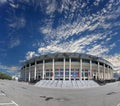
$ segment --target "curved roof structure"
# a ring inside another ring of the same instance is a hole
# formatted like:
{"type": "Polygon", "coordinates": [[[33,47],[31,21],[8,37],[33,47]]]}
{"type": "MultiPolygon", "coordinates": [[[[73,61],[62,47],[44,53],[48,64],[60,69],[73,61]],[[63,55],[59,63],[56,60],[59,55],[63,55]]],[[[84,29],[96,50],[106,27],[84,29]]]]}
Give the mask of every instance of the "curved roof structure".
{"type": "Polygon", "coordinates": [[[98,61],[106,64],[112,67],[114,66],[108,61],[100,57],[94,56],[89,54],[79,53],[49,53],[51,54],[40,55],[42,56],[37,56],[31,59],[26,61],[24,64],[26,64],[30,62],[34,62],[36,60],[43,60],[44,59],[45,60],[55,58],[65,58],[63,57],[68,58],[78,58],[89,59],[90,61],[90,59],[94,61],[98,61]]]}

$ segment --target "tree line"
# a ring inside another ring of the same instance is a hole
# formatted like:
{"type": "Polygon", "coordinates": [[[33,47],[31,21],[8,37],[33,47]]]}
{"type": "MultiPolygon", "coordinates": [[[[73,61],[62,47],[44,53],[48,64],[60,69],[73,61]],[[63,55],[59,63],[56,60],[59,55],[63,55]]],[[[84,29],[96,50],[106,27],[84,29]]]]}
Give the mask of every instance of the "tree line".
{"type": "Polygon", "coordinates": [[[12,80],[12,77],[11,76],[4,73],[0,72],[0,79],[5,79],[12,80]]]}

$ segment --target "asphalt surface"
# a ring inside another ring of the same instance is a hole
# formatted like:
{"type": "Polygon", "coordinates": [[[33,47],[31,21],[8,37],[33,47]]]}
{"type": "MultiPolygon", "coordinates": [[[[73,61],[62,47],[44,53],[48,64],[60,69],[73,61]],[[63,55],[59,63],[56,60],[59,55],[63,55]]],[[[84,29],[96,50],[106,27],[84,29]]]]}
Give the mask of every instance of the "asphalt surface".
{"type": "Polygon", "coordinates": [[[0,81],[0,106],[120,106],[120,82],[111,83],[104,86],[94,88],[78,89],[58,89],[60,88],[55,89],[49,88],[45,88],[35,87],[34,85],[30,85],[26,83],[13,81],[1,80],[0,81]]]}

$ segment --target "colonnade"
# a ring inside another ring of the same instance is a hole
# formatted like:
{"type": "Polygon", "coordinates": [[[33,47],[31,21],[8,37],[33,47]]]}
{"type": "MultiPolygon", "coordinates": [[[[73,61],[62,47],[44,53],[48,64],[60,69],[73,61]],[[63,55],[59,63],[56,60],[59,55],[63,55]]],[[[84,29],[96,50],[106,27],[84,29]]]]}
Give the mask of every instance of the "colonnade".
{"type": "MultiPolygon", "coordinates": [[[[83,61],[82,60],[84,59],[80,58],[79,63],[79,71],[80,75],[79,80],[83,80],[81,79],[85,80],[85,77],[82,77],[83,65],[83,61]]],[[[52,62],[52,72],[53,76],[52,74],[52,80],[55,80],[55,60],[53,57],[52,62]]],[[[92,73],[93,72],[92,67],[92,60],[90,60],[89,63],[89,70],[90,74],[89,72],[90,76],[89,74],[88,79],[92,79],[93,78],[92,73]]],[[[66,58],[63,58],[63,80],[65,80],[65,75],[66,77],[65,73],[66,69],[66,58]]],[[[45,79],[45,60],[43,60],[42,63],[42,77],[41,75],[42,79],[45,79]]],[[[97,73],[96,78],[100,78],[101,73],[100,72],[100,62],[97,62],[97,73]]],[[[37,64],[35,59],[34,70],[34,80],[36,80],[37,72],[37,64]]],[[[71,58],[69,58],[69,80],[71,80],[71,65],[72,63],[71,58]]],[[[112,72],[109,66],[107,66],[107,78],[109,75],[112,79],[112,72]]],[[[31,74],[30,67],[31,69],[31,65],[29,62],[29,66],[28,70],[29,68],[28,75],[28,80],[30,83],[31,78],[31,74]]],[[[103,71],[102,69],[103,73],[103,80],[105,80],[106,76],[105,78],[106,69],[105,71],[106,67],[105,69],[105,63],[103,63],[103,71]]],[[[25,73],[26,74],[26,70],[27,72],[26,67],[26,65],[24,69],[25,73]]],[[[23,77],[25,77],[25,82],[26,80],[26,75],[23,77]]]]}

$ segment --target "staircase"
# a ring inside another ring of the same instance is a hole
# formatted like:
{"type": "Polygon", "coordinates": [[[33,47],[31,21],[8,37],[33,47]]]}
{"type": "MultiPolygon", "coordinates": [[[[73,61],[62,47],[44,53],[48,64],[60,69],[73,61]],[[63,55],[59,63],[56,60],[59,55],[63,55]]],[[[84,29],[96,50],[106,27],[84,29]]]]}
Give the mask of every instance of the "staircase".
{"type": "Polygon", "coordinates": [[[38,87],[54,88],[86,88],[97,87],[100,85],[95,82],[96,81],[90,80],[72,80],[68,81],[70,80],[65,81],[61,80],[42,80],[38,82],[34,85],[38,87]]]}

